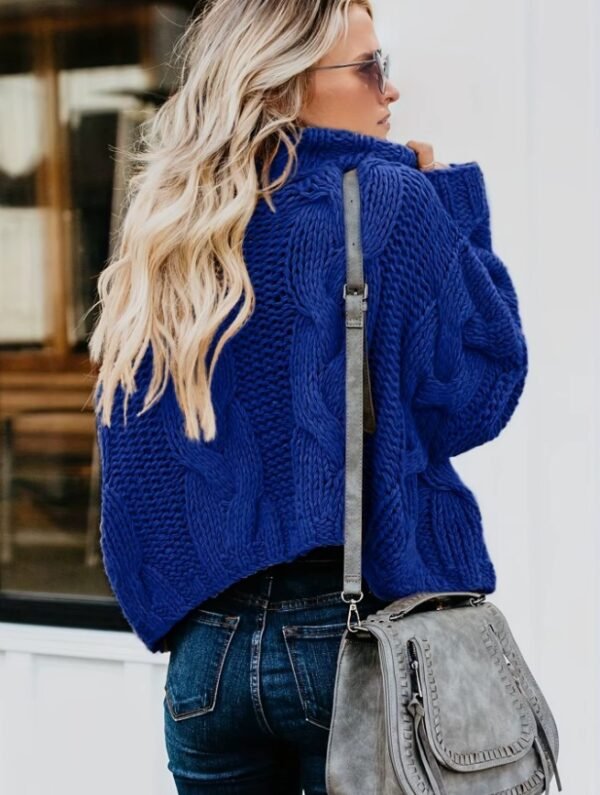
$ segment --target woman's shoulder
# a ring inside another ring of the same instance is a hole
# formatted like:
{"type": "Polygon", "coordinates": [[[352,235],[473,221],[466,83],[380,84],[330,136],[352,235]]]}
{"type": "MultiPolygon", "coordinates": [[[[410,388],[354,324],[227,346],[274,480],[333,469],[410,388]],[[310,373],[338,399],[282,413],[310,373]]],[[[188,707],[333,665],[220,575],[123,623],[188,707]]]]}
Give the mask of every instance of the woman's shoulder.
{"type": "Polygon", "coordinates": [[[292,179],[279,200],[282,207],[294,217],[296,227],[304,217],[308,226],[313,227],[315,219],[333,213],[332,222],[337,226],[343,221],[343,204],[344,174],[353,169],[357,170],[360,202],[362,243],[365,256],[377,257],[394,242],[429,223],[436,224],[444,214],[444,208],[436,191],[436,186],[425,173],[401,159],[390,158],[376,151],[358,153],[349,151],[342,156],[322,161],[319,168],[292,179]]]}
{"type": "Polygon", "coordinates": [[[424,171],[406,164],[378,158],[375,154],[364,159],[358,167],[361,184],[361,196],[365,196],[375,212],[387,216],[390,224],[394,224],[398,234],[406,239],[417,237],[419,241],[447,257],[463,242],[468,241],[477,229],[484,229],[488,239],[491,233],[490,207],[484,174],[478,162],[450,163],[446,167],[428,171],[424,171]]]}
{"type": "MultiPolygon", "coordinates": [[[[368,236],[377,236],[377,247],[381,252],[385,247],[394,249],[415,235],[422,234],[428,224],[434,223],[442,207],[435,189],[425,174],[415,167],[402,162],[395,162],[380,157],[374,153],[364,158],[357,166],[361,205],[361,226],[368,236]]],[[[396,256],[397,252],[393,250],[391,255],[396,256]]]]}
{"type": "Polygon", "coordinates": [[[397,214],[401,214],[403,210],[427,210],[434,211],[439,205],[439,198],[434,186],[426,173],[415,167],[402,162],[391,161],[372,153],[363,159],[358,165],[357,170],[362,191],[367,195],[370,201],[378,200],[383,205],[388,203],[397,214]]]}

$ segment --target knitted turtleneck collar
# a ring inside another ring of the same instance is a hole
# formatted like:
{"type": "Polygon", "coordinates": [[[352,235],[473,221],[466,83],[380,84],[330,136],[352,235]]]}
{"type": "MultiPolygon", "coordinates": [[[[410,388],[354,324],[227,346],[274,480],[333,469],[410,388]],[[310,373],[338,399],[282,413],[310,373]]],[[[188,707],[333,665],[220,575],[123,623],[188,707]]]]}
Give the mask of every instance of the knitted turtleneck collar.
{"type": "MultiPolygon", "coordinates": [[[[373,154],[382,159],[415,167],[417,166],[417,154],[406,145],[373,136],[344,129],[316,126],[301,127],[301,137],[297,146],[298,164],[291,174],[288,180],[297,179],[317,170],[333,160],[338,162],[343,170],[353,167],[366,155],[373,154]]],[[[275,178],[283,171],[288,155],[286,147],[281,143],[271,167],[271,177],[275,178]]]]}

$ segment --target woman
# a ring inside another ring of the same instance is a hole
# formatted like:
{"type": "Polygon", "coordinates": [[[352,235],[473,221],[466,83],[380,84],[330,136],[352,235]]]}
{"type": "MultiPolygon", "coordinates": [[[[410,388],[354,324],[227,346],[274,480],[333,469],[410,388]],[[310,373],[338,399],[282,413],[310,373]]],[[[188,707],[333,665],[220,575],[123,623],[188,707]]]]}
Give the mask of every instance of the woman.
{"type": "Polygon", "coordinates": [[[346,624],[347,606],[342,600],[344,472],[344,287],[346,263],[341,175],[350,168],[358,168],[365,281],[368,285],[367,344],[377,428],[364,438],[363,617],[402,596],[422,590],[495,590],[495,571],[486,549],[477,501],[450,464],[450,457],[497,437],[515,410],[527,373],[527,353],[514,288],[505,266],[492,252],[489,211],[483,177],[477,163],[438,165],[429,144],[403,145],[387,141],[389,106],[399,98],[379,49],[369,0],[216,0],[186,29],[182,84],[152,120],[114,258],[98,280],[102,311],[90,343],[91,358],[101,364],[95,397],[102,465],[102,548],[107,577],[129,623],[150,651],[170,651],[164,698],[165,737],[171,771],[179,793],[325,793],[325,763],[338,648],[346,624]]]}

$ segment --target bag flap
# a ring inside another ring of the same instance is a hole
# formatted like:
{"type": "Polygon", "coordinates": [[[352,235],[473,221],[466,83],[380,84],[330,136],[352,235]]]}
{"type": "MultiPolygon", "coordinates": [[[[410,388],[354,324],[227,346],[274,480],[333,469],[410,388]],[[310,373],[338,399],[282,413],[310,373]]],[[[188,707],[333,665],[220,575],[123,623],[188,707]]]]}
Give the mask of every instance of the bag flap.
{"type": "Polygon", "coordinates": [[[493,619],[488,603],[477,607],[457,607],[410,613],[399,620],[390,620],[387,608],[370,616],[362,622],[379,641],[380,659],[386,694],[386,719],[391,723],[390,734],[396,741],[391,749],[397,776],[404,770],[413,783],[421,785],[414,757],[418,755],[414,723],[408,706],[414,693],[420,689],[422,694],[423,719],[429,746],[438,763],[451,771],[468,772],[488,769],[518,760],[526,755],[532,747],[536,736],[536,721],[530,706],[517,687],[490,623],[493,619]]]}
{"type": "MultiPolygon", "coordinates": [[[[470,771],[484,769],[518,760],[531,749],[536,733],[536,722],[530,707],[517,688],[492,632],[485,624],[478,627],[476,633],[469,633],[464,625],[461,632],[456,632],[456,622],[449,621],[447,626],[454,631],[412,635],[408,640],[409,659],[416,660],[423,697],[424,719],[427,735],[433,752],[441,764],[456,771],[470,771]]],[[[449,615],[466,617],[468,610],[456,610],[445,613],[449,615]]]]}

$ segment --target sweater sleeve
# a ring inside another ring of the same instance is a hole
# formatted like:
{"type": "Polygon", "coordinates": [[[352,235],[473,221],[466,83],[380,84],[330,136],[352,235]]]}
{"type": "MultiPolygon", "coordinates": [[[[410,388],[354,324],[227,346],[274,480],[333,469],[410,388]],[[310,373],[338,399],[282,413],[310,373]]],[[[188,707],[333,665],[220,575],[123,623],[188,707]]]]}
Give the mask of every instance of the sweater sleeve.
{"type": "Polygon", "coordinates": [[[418,258],[427,262],[428,296],[408,335],[405,366],[413,417],[431,460],[440,461],[474,448],[498,436],[513,414],[524,387],[528,366],[528,352],[520,318],[517,295],[506,266],[492,250],[490,219],[481,170],[469,166],[451,187],[449,180],[459,176],[458,172],[437,182],[442,199],[428,177],[420,175],[415,206],[420,216],[418,258]]]}
{"type": "Polygon", "coordinates": [[[489,213],[483,174],[478,162],[472,161],[465,163],[450,163],[448,167],[431,170],[426,170],[421,172],[431,184],[444,208],[455,222],[462,233],[469,238],[471,234],[482,222],[488,219],[489,213]]]}

